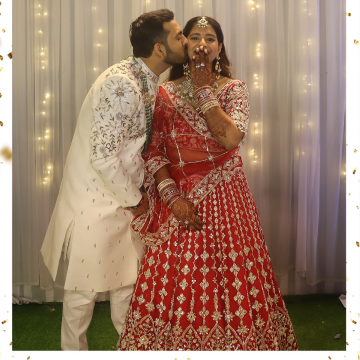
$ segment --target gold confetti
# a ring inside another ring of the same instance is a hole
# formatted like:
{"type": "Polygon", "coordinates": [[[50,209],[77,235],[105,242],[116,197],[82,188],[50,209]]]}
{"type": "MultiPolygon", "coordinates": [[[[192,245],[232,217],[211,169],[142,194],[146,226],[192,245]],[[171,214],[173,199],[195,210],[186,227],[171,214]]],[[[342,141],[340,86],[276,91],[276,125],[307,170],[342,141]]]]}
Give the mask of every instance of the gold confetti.
{"type": "Polygon", "coordinates": [[[2,320],[2,324],[4,324],[9,320],[4,320],[3,322],[2,320]]]}
{"type": "Polygon", "coordinates": [[[1,99],[2,95],[0,92],[0,97],[1,99]]]}
{"type": "Polygon", "coordinates": [[[0,60],[2,61],[3,60],[3,56],[1,54],[0,56],[0,60]]]}
{"type": "Polygon", "coordinates": [[[349,279],[346,275],[346,281],[350,280],[349,279]]]}
{"type": "Polygon", "coordinates": [[[360,245],[358,241],[357,240],[356,244],[358,248],[360,245]]]}
{"type": "Polygon", "coordinates": [[[346,341],[346,345],[349,345],[348,341],[347,343],[346,341]]]}
{"type": "Polygon", "coordinates": [[[331,357],[329,356],[327,357],[331,360],[331,357]]]}
{"type": "Polygon", "coordinates": [[[3,27],[2,31],[5,33],[6,31],[3,27]]]}
{"type": "Polygon", "coordinates": [[[355,206],[357,207],[358,210],[359,208],[359,206],[355,206]]]}
{"type": "Polygon", "coordinates": [[[356,174],[357,168],[355,168],[353,172],[353,174],[356,174]]]}
{"type": "Polygon", "coordinates": [[[356,321],[351,319],[351,323],[352,321],[355,325],[356,324],[358,323],[356,321]]]}
{"type": "Polygon", "coordinates": [[[347,16],[351,16],[351,13],[346,13],[347,16]]]}
{"type": "Polygon", "coordinates": [[[12,159],[12,152],[10,148],[6,147],[4,148],[0,151],[0,155],[4,157],[7,161],[11,161],[12,159]]]}
{"type": "Polygon", "coordinates": [[[351,193],[349,193],[349,196],[351,196],[351,193]]]}
{"type": "MultiPolygon", "coordinates": [[[[354,42],[356,45],[359,45],[359,41],[355,39],[354,42]]],[[[4,32],[4,29],[3,30],[4,32]]]]}
{"type": "Polygon", "coordinates": [[[0,121],[0,126],[3,127],[3,123],[4,122],[0,121]]]}
{"type": "Polygon", "coordinates": [[[11,60],[12,58],[12,52],[11,52],[7,55],[11,60]]]}
{"type": "Polygon", "coordinates": [[[0,71],[4,70],[3,69],[3,67],[0,67],[0,71]]]}
{"type": "Polygon", "coordinates": [[[12,345],[12,341],[11,343],[8,345],[12,345]]]}
{"type": "Polygon", "coordinates": [[[30,359],[30,356],[28,356],[27,359],[28,360],[30,359]]]}

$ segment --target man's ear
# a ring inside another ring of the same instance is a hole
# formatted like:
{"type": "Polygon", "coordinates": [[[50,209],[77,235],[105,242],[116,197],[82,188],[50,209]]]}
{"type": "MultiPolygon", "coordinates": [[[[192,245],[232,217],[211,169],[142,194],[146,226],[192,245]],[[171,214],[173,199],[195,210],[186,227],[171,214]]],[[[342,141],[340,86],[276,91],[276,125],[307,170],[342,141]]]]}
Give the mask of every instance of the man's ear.
{"type": "Polygon", "coordinates": [[[166,56],[166,52],[165,47],[163,44],[157,43],[154,46],[154,51],[159,57],[164,58],[166,56]]]}

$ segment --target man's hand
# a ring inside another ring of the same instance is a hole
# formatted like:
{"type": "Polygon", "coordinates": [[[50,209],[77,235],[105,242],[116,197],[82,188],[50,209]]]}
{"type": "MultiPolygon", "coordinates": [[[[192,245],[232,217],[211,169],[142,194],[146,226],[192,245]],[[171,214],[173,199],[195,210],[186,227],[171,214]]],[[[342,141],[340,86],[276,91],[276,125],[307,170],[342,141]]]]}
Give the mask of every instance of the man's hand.
{"type": "Polygon", "coordinates": [[[142,201],[142,204],[136,209],[129,208],[129,207],[123,209],[129,210],[134,216],[136,216],[141,215],[146,212],[149,208],[149,204],[148,199],[146,192],[141,192],[144,198],[142,201]]]}
{"type": "Polygon", "coordinates": [[[188,227],[193,230],[201,230],[204,224],[201,219],[197,216],[198,212],[193,204],[184,198],[180,198],[174,202],[174,204],[170,207],[175,217],[179,221],[181,228],[186,228],[188,227]]]}

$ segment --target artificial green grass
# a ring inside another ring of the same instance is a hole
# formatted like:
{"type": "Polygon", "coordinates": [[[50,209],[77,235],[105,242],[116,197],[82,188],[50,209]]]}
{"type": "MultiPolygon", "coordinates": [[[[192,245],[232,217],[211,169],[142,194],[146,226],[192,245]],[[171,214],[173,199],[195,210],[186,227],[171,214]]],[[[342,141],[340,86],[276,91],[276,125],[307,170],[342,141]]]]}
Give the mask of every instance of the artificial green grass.
{"type": "MultiPolygon", "coordinates": [[[[299,346],[299,350],[339,350],[344,351],[346,346],[346,312],[337,295],[303,295],[299,296],[283,296],[292,321],[299,346]],[[333,339],[336,334],[341,334],[341,338],[337,340],[333,339]]],[[[60,339],[62,308],[62,303],[48,303],[44,304],[13,305],[13,351],[20,350],[60,350],[60,339]]],[[[109,302],[96,303],[93,317],[87,335],[90,350],[115,350],[118,336],[111,320],[109,302]]]]}
{"type": "Polygon", "coordinates": [[[300,350],[335,350],[346,351],[346,310],[341,303],[339,299],[339,295],[303,295],[299,296],[283,296],[293,325],[300,350]],[[335,340],[334,335],[341,334],[340,339],[335,340]]]}

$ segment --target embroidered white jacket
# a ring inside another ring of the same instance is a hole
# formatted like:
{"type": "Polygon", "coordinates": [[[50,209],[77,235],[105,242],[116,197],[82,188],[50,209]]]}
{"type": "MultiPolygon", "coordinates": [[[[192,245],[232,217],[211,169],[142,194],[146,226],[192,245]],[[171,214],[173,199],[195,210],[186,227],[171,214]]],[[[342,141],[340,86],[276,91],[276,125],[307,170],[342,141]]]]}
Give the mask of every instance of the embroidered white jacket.
{"type": "Polygon", "coordinates": [[[67,159],[57,201],[41,250],[44,261],[55,281],[62,250],[66,250],[71,239],[71,253],[65,285],[65,289],[100,292],[135,283],[137,274],[137,260],[143,257],[144,247],[138,241],[130,226],[133,215],[122,208],[138,204],[141,198],[140,188],[142,184],[144,175],[141,153],[146,136],[145,106],[142,91],[143,86],[140,80],[140,73],[146,74],[150,98],[154,107],[159,78],[151,72],[140,58],[130,57],[107,69],[95,82],[86,97],[80,112],[75,132],[67,159]]]}

